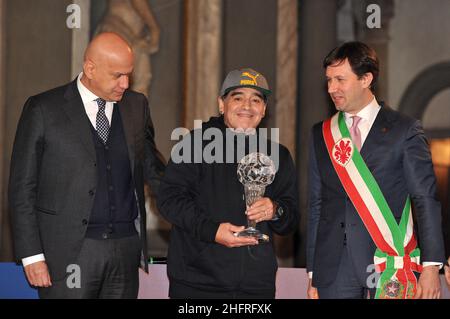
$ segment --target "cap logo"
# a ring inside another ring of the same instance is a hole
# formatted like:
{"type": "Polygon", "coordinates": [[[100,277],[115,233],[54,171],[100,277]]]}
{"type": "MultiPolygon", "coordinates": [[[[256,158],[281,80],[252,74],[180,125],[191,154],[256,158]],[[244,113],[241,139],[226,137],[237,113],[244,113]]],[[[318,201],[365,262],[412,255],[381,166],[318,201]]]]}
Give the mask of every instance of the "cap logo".
{"type": "Polygon", "coordinates": [[[252,80],[244,80],[244,79],[240,81],[240,85],[247,85],[258,86],[256,78],[260,75],[259,73],[254,76],[252,75],[248,72],[243,72],[241,76],[245,76],[251,79],[252,80]]]}

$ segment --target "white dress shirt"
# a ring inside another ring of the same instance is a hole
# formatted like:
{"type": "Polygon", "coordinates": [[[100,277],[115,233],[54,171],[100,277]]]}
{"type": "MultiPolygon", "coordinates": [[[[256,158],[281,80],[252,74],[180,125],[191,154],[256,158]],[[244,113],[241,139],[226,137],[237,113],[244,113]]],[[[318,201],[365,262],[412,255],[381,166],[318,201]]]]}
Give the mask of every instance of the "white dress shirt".
{"type": "MultiPolygon", "coordinates": [[[[81,81],[82,74],[81,72],[77,79],[77,87],[81,97],[87,115],[90,121],[94,128],[96,128],[96,118],[98,110],[98,105],[95,100],[99,97],[96,95],[83,85],[81,81]]],[[[107,101],[106,103],[105,112],[110,125],[111,125],[111,121],[112,117],[114,103],[107,101]]]]}
{"type": "Polygon", "coordinates": [[[346,123],[348,128],[350,129],[352,125],[353,121],[352,116],[356,115],[361,118],[361,119],[358,125],[361,135],[361,147],[362,147],[376,118],[381,107],[377,102],[374,96],[372,101],[360,111],[356,114],[344,113],[346,123]]]}
{"type": "MultiPolygon", "coordinates": [[[[79,92],[87,115],[93,127],[96,128],[96,118],[98,110],[98,106],[96,101],[95,101],[98,97],[82,84],[81,79],[83,73],[80,73],[77,79],[77,87],[79,92]]],[[[33,263],[40,261],[45,261],[45,257],[44,254],[39,254],[28,257],[22,259],[22,263],[24,267],[33,263]]],[[[105,112],[108,120],[111,126],[111,122],[114,104],[113,102],[107,102],[106,103],[105,112]]]]}

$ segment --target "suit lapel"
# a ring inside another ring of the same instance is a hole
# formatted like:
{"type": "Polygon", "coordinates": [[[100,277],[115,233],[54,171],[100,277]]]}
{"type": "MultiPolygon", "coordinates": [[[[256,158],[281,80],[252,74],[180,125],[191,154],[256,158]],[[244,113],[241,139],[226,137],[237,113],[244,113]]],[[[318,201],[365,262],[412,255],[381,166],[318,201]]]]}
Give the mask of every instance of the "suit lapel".
{"type": "Polygon", "coordinates": [[[392,128],[392,123],[389,118],[389,111],[386,107],[382,106],[374,122],[364,143],[361,149],[361,156],[366,160],[372,154],[376,154],[374,151],[377,147],[385,142],[384,140],[387,132],[392,128]]]}
{"type": "Polygon", "coordinates": [[[134,174],[135,148],[135,134],[134,125],[135,121],[133,121],[133,114],[131,111],[131,107],[128,103],[124,95],[124,98],[119,102],[115,104],[115,107],[118,107],[118,111],[120,112],[123,124],[128,150],[132,174],[134,174]]]}
{"type": "Polygon", "coordinates": [[[95,152],[95,148],[90,127],[90,123],[88,118],[80,95],[77,88],[77,83],[75,79],[68,87],[65,94],[65,97],[67,101],[62,107],[68,117],[68,124],[76,131],[79,138],[84,146],[86,150],[95,161],[96,156],[95,152]]]}
{"type": "MultiPolygon", "coordinates": [[[[82,100],[77,87],[77,81],[76,79],[71,83],[69,84],[64,96],[67,102],[62,107],[68,118],[68,123],[77,133],[77,135],[87,151],[94,161],[96,158],[95,148],[90,127],[91,125],[86,113],[82,100]]],[[[128,105],[127,99],[123,98],[120,102],[115,104],[114,107],[118,107],[118,111],[120,112],[123,124],[128,150],[132,174],[134,173],[135,151],[135,134],[133,116],[130,105],[128,105]]]]}

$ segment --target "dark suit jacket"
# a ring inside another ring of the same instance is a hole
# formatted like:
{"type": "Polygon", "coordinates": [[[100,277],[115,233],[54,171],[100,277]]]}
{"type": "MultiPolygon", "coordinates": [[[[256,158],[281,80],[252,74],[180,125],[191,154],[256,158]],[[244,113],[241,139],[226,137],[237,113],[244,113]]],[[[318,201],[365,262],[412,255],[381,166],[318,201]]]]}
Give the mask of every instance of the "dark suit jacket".
{"type": "MultiPolygon", "coordinates": [[[[44,252],[52,279],[58,279],[65,275],[67,265],[74,263],[81,247],[93,205],[97,183],[96,155],[89,121],[75,80],[71,83],[29,98],[24,107],[18,126],[12,154],[9,187],[9,202],[11,210],[15,255],[18,260],[44,252]]],[[[150,184],[153,190],[157,192],[164,165],[154,143],[154,132],[147,101],[144,95],[127,90],[118,105],[121,114],[135,186],[135,190],[139,213],[140,226],[138,230],[142,241],[143,257],[147,262],[146,239],[146,218],[144,202],[144,177],[150,184]]]]}
{"type": "MultiPolygon", "coordinates": [[[[410,194],[414,208],[415,225],[419,228],[417,233],[421,250],[421,261],[443,262],[445,258],[441,225],[441,207],[436,197],[436,182],[427,141],[419,121],[405,116],[387,107],[382,106],[361,150],[361,154],[381,189],[397,221],[400,221],[406,198],[410,194]]],[[[322,122],[313,127],[310,148],[309,179],[309,208],[307,258],[307,271],[313,271],[313,287],[325,287],[331,284],[336,276],[341,255],[344,248],[344,233],[347,238],[347,247],[360,283],[365,287],[368,276],[372,274],[373,268],[367,272],[367,267],[374,263],[373,258],[376,247],[339,180],[330,160],[322,134],[322,122]]]]}

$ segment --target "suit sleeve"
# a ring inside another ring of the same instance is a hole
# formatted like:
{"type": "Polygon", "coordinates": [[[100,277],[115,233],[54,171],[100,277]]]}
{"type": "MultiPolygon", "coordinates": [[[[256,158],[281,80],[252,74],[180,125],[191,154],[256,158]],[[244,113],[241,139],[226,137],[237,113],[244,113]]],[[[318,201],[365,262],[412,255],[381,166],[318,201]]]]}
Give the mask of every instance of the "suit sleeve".
{"type": "Polygon", "coordinates": [[[436,185],[436,180],[433,168],[429,146],[422,128],[418,120],[409,129],[406,138],[404,150],[403,165],[404,175],[409,193],[412,201],[417,221],[418,230],[419,246],[421,249],[421,261],[426,262],[438,262],[443,263],[445,259],[444,247],[441,220],[441,206],[437,198],[436,185]]]}
{"type": "Polygon", "coordinates": [[[150,186],[154,194],[158,194],[158,192],[162,176],[163,176],[166,164],[164,158],[157,148],[154,138],[155,136],[154,128],[149,109],[147,100],[145,97],[144,116],[145,143],[144,150],[145,154],[144,171],[145,180],[150,186]]]}
{"type": "Polygon", "coordinates": [[[316,243],[317,231],[320,217],[322,200],[321,193],[321,179],[316,158],[314,143],[314,131],[311,135],[309,149],[308,176],[308,209],[307,232],[307,249],[306,253],[307,263],[307,272],[312,272],[313,270],[315,249],[316,243]]]}
{"type": "Polygon", "coordinates": [[[43,253],[40,237],[36,214],[34,208],[36,202],[40,167],[45,146],[44,133],[44,121],[41,109],[31,97],[25,104],[18,126],[12,152],[8,193],[10,206],[15,255],[17,260],[27,257],[43,253]]]}
{"type": "Polygon", "coordinates": [[[298,197],[297,176],[294,163],[287,149],[282,151],[286,154],[283,156],[284,160],[280,164],[279,170],[276,176],[274,183],[276,183],[274,190],[274,197],[271,199],[275,201],[282,207],[284,214],[277,220],[270,222],[270,226],[274,232],[280,235],[286,235],[292,232],[298,228],[299,224],[298,197]]]}
{"type": "MultiPolygon", "coordinates": [[[[206,242],[214,242],[216,234],[220,224],[207,216],[200,208],[196,202],[198,195],[198,188],[197,184],[200,179],[201,169],[201,164],[194,164],[195,152],[201,152],[201,146],[193,151],[189,160],[184,159],[179,161],[173,155],[168,165],[160,187],[157,201],[159,210],[162,216],[166,218],[170,223],[186,232],[196,239],[206,242]]],[[[194,144],[191,140],[191,135],[187,135],[179,145],[187,150],[188,148],[194,149],[194,144]]]]}

